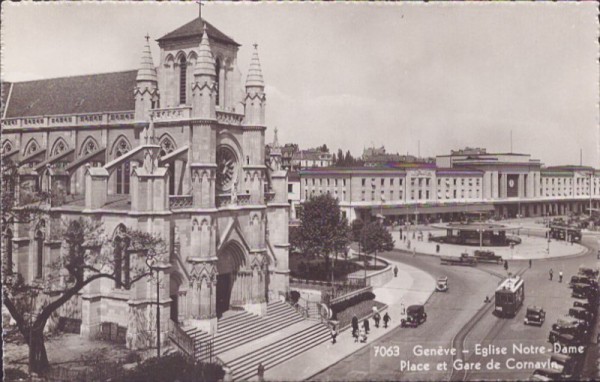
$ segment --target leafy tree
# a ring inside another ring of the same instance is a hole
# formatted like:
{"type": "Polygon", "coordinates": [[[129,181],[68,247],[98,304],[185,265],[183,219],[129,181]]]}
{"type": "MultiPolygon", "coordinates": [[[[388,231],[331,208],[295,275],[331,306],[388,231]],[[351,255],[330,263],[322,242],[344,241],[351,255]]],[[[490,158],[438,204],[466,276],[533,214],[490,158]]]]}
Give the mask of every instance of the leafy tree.
{"type": "MultiPolygon", "coordinates": [[[[3,302],[14,320],[20,333],[29,347],[29,364],[32,372],[41,373],[49,366],[45,345],[43,332],[48,321],[57,310],[90,283],[101,278],[106,278],[121,282],[113,252],[112,242],[103,232],[102,223],[96,220],[79,218],[66,221],[53,220],[51,227],[52,231],[47,233],[50,240],[62,242],[60,255],[44,267],[44,278],[28,282],[19,274],[13,274],[12,269],[3,266],[2,275],[3,302]]],[[[36,227],[43,220],[49,223],[48,204],[48,196],[32,191],[27,205],[23,205],[23,199],[17,201],[15,196],[17,165],[4,162],[2,168],[2,216],[3,230],[9,228],[11,223],[18,223],[36,227]]],[[[162,239],[146,232],[132,230],[124,235],[130,252],[137,252],[163,261],[168,248],[162,239]]],[[[149,274],[149,269],[143,260],[139,259],[131,264],[130,277],[125,283],[125,288],[149,274]]]]}
{"type": "Polygon", "coordinates": [[[363,251],[368,254],[375,254],[374,263],[376,266],[377,256],[378,252],[392,250],[394,247],[394,241],[390,233],[381,223],[374,221],[364,226],[361,232],[361,239],[360,241],[363,251]]]}
{"type": "Polygon", "coordinates": [[[322,256],[325,260],[326,273],[330,271],[330,256],[339,252],[348,245],[348,224],[346,219],[342,218],[338,200],[327,194],[323,194],[311,198],[302,204],[302,213],[300,216],[300,224],[298,228],[298,236],[297,245],[304,254],[309,255],[322,256]]]}
{"type": "Polygon", "coordinates": [[[338,149],[336,166],[341,167],[343,167],[345,164],[344,154],[341,148],[339,149],[338,149]]]}
{"type": "Polygon", "coordinates": [[[365,225],[364,221],[362,219],[358,218],[352,222],[351,226],[352,240],[359,243],[360,244],[361,233],[365,225]]]}

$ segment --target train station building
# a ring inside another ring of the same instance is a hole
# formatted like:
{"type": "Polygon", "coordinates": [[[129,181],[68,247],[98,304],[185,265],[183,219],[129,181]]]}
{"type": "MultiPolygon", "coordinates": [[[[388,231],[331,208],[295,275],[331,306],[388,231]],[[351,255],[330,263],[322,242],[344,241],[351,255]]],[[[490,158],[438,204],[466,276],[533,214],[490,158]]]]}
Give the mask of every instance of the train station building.
{"type": "Polygon", "coordinates": [[[481,149],[474,152],[463,150],[454,151],[449,155],[436,156],[436,163],[394,164],[377,167],[343,168],[313,168],[300,171],[301,201],[317,194],[328,193],[337,198],[343,211],[349,220],[360,218],[368,220],[377,215],[382,215],[390,220],[418,222],[448,220],[465,213],[483,213],[502,217],[559,215],[573,212],[586,214],[590,207],[600,208],[600,171],[590,167],[570,166],[544,167],[542,163],[528,154],[506,153],[488,153],[481,149]]]}

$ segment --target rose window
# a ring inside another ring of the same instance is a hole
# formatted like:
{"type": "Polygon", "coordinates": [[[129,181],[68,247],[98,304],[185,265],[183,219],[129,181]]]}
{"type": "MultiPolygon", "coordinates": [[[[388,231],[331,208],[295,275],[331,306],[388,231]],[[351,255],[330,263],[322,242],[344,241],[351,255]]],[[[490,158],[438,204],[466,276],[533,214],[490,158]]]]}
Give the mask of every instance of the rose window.
{"type": "Polygon", "coordinates": [[[235,180],[236,171],[237,165],[237,158],[234,152],[229,148],[223,146],[217,149],[217,186],[220,191],[226,191],[230,190],[232,185],[235,180]]]}

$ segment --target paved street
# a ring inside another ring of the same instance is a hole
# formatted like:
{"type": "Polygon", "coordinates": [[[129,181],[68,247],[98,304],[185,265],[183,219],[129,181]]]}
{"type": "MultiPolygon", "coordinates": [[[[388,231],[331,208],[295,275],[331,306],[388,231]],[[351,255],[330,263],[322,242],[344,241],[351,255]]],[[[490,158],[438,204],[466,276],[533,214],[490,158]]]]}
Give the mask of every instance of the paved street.
{"type": "MultiPolygon", "coordinates": [[[[343,380],[438,380],[451,378],[450,371],[409,372],[400,370],[400,360],[415,362],[428,362],[434,370],[436,364],[445,361],[451,364],[452,356],[418,357],[412,353],[415,345],[450,348],[454,338],[468,321],[482,307],[485,295],[491,296],[501,279],[486,272],[490,271],[497,274],[506,274],[501,266],[489,264],[480,265],[476,268],[441,266],[437,258],[429,256],[411,256],[395,252],[387,255],[391,259],[412,265],[434,275],[447,275],[450,280],[450,294],[435,293],[426,305],[428,321],[417,329],[397,328],[368,347],[357,352],[313,378],[324,381],[343,380]],[[390,346],[399,345],[398,355],[390,357],[375,356],[376,346],[390,346]]],[[[508,371],[506,362],[509,357],[521,361],[545,361],[550,357],[546,354],[513,355],[512,344],[540,346],[549,349],[547,338],[550,326],[572,306],[568,281],[581,265],[596,266],[596,249],[591,253],[573,257],[535,260],[530,270],[527,261],[509,261],[509,271],[514,272],[524,271],[525,297],[524,307],[532,304],[541,305],[548,312],[545,324],[541,328],[523,325],[525,309],[521,308],[514,319],[502,319],[494,317],[489,308],[464,336],[464,349],[470,352],[463,357],[465,361],[483,361],[483,367],[491,359],[473,355],[475,344],[509,346],[508,355],[492,357],[501,364],[499,371],[473,371],[466,374],[467,380],[494,379],[522,380],[528,378],[533,370],[526,367],[508,371]],[[562,270],[564,274],[563,284],[558,283],[556,275],[562,270]],[[554,271],[555,277],[551,283],[548,279],[548,271],[551,267],[554,271]]],[[[584,237],[584,243],[597,249],[597,237],[584,237]]],[[[466,377],[456,372],[452,379],[466,377]]],[[[515,363],[508,362],[510,367],[515,363]]]]}

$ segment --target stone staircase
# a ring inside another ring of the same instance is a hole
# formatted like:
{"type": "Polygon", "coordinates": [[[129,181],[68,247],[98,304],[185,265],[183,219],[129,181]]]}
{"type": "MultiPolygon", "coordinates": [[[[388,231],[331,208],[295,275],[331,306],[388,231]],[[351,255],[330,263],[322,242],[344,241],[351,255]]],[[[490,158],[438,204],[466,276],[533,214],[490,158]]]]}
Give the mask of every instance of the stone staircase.
{"type": "Polygon", "coordinates": [[[206,361],[212,352],[213,357],[239,346],[255,340],[272,333],[276,332],[296,323],[304,321],[304,319],[296,310],[289,305],[279,301],[268,304],[267,309],[267,314],[263,317],[257,316],[246,312],[242,312],[228,316],[219,320],[218,331],[212,340],[209,334],[200,330],[193,328],[185,330],[187,334],[193,339],[195,346],[195,358],[200,361],[206,361]]]}
{"type": "Polygon", "coordinates": [[[234,381],[246,381],[257,376],[258,365],[261,361],[266,370],[267,370],[296,356],[324,342],[330,340],[330,334],[326,324],[315,322],[304,329],[267,345],[249,352],[233,360],[228,361],[227,365],[231,368],[234,381]]]}

